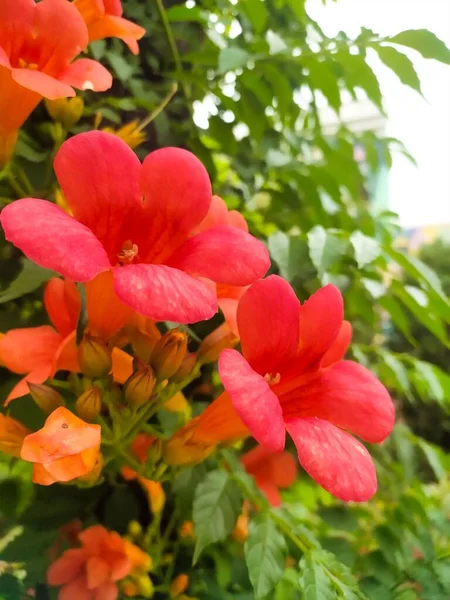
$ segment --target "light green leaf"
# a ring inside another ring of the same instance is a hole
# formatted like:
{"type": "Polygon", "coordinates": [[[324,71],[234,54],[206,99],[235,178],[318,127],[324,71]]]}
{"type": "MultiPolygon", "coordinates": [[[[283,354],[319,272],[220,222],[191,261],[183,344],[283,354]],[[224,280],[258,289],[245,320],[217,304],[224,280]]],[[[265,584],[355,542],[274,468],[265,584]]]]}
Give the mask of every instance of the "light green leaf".
{"type": "Polygon", "coordinates": [[[434,366],[424,361],[414,360],[414,366],[417,373],[426,381],[431,397],[435,399],[439,403],[443,402],[445,398],[444,391],[438,378],[434,371],[434,366]]]}
{"type": "Polygon", "coordinates": [[[394,298],[390,296],[384,296],[379,299],[380,306],[386,310],[393,322],[412,345],[416,345],[416,341],[411,335],[410,323],[404,311],[398,301],[394,298]]]}
{"type": "Polygon", "coordinates": [[[0,293],[0,304],[16,299],[34,291],[40,287],[44,283],[56,275],[54,271],[40,267],[31,261],[25,258],[21,258],[22,269],[16,279],[9,285],[7,289],[0,293]]]}
{"type": "Polygon", "coordinates": [[[181,4],[179,5],[171,6],[167,11],[167,16],[170,22],[203,22],[206,20],[204,15],[200,8],[195,6],[191,8],[181,4]]]}
{"type": "Polygon", "coordinates": [[[345,78],[347,85],[353,88],[358,87],[362,89],[366,92],[368,98],[378,107],[383,111],[382,98],[378,80],[371,68],[366,62],[363,56],[359,54],[341,53],[335,55],[337,60],[341,63],[345,70],[345,78]]]}
{"type": "Polygon", "coordinates": [[[355,231],[350,237],[350,242],[353,247],[356,261],[359,268],[361,268],[370,263],[378,257],[380,253],[380,245],[376,239],[367,236],[359,231],[355,231]]]}
{"type": "Polygon", "coordinates": [[[224,540],[234,527],[240,510],[240,491],[225,471],[211,471],[197,487],[194,500],[193,511],[193,518],[197,540],[193,560],[195,564],[206,545],[224,540]]]}
{"type": "Polygon", "coordinates": [[[300,273],[305,264],[311,265],[308,255],[308,249],[304,241],[300,238],[288,236],[286,233],[279,231],[269,237],[268,242],[269,251],[272,257],[278,266],[281,276],[291,282],[300,273]]]}
{"type": "Polygon", "coordinates": [[[329,62],[325,60],[320,60],[313,58],[308,58],[304,64],[308,68],[309,72],[308,78],[312,88],[320,90],[327,100],[330,106],[337,112],[340,110],[341,104],[340,89],[337,76],[329,62]]]}
{"type": "Polygon", "coordinates": [[[411,48],[417,51],[425,58],[429,58],[437,60],[446,64],[450,64],[450,50],[443,41],[438,38],[435,34],[425,29],[418,29],[404,31],[390,38],[390,42],[411,48]]]}
{"type": "Polygon", "coordinates": [[[268,516],[261,515],[252,521],[248,539],[245,545],[245,556],[251,582],[253,586],[256,598],[265,598],[274,588],[283,576],[284,566],[287,548],[284,538],[277,530],[275,526],[268,516]]]}
{"type": "Polygon", "coordinates": [[[346,241],[338,238],[318,224],[308,232],[307,237],[310,257],[317,271],[320,279],[324,274],[345,252],[347,245],[346,241]]]}
{"type": "Polygon", "coordinates": [[[405,367],[399,359],[392,353],[387,351],[379,350],[379,355],[394,377],[397,383],[397,387],[406,394],[409,394],[410,388],[408,373],[405,367]]]}
{"type": "Polygon", "coordinates": [[[300,567],[302,571],[300,582],[304,595],[303,600],[337,600],[337,595],[322,562],[318,558],[315,551],[307,553],[302,559],[300,563],[300,567]]]}
{"type": "Polygon", "coordinates": [[[234,47],[228,47],[224,48],[220,51],[218,62],[218,70],[222,74],[235,69],[245,67],[251,55],[246,51],[240,48],[234,47]]]}
{"type": "Polygon", "coordinates": [[[267,9],[263,0],[245,0],[241,2],[241,6],[246,13],[256,33],[259,33],[263,31],[267,22],[268,14],[267,9]]]}
{"type": "Polygon", "coordinates": [[[389,46],[374,45],[374,48],[377,52],[382,62],[395,73],[403,84],[407,85],[422,94],[421,85],[420,80],[412,62],[407,56],[394,48],[389,46]]]}

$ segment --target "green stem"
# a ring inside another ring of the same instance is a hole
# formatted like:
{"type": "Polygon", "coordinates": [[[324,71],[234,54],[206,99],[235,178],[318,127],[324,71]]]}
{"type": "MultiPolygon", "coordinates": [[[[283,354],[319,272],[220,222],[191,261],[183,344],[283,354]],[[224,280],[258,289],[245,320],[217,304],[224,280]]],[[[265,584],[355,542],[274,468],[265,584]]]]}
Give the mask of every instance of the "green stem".
{"type": "Polygon", "coordinates": [[[70,382],[66,381],[62,381],[55,379],[49,378],[47,381],[48,384],[54,387],[56,387],[62,389],[70,389],[72,388],[72,384],[70,382]]]}

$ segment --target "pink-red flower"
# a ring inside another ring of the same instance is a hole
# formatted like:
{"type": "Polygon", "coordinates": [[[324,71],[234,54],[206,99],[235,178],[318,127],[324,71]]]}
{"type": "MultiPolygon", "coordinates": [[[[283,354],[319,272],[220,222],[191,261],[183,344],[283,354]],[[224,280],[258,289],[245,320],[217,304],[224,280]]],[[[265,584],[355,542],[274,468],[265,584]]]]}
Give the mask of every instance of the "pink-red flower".
{"type": "Polygon", "coordinates": [[[33,464],[33,482],[43,485],[50,485],[56,482],[66,482],[85,475],[92,471],[98,462],[101,439],[101,429],[100,425],[87,424],[64,407],[59,407],[46,420],[42,429],[25,437],[21,450],[21,458],[33,464]]]}
{"type": "Polygon", "coordinates": [[[206,171],[198,159],[188,151],[177,148],[164,148],[151,153],[142,165],[131,149],[117,137],[107,133],[94,131],[77,135],[64,143],[55,158],[55,170],[63,193],[74,216],[70,216],[57,206],[44,200],[29,198],[16,201],[5,208],[0,217],[7,238],[38,264],[52,269],[75,281],[87,282],[106,271],[112,271],[114,278],[114,290],[121,300],[138,312],[152,319],[189,323],[211,318],[217,310],[216,294],[207,280],[222,284],[244,286],[263,276],[270,264],[267,250],[261,242],[238,228],[228,225],[216,225],[195,235],[190,235],[207,215],[211,202],[211,185],[206,171]]]}
{"type": "Polygon", "coordinates": [[[51,564],[47,572],[47,580],[50,586],[62,586],[58,595],[58,600],[116,600],[118,596],[117,582],[132,574],[136,570],[144,572],[148,570],[151,565],[151,558],[135,545],[120,537],[116,532],[106,530],[102,525],[94,525],[78,534],[78,539],[82,547],[67,549],[63,555],[51,564]]]}
{"type": "Polygon", "coordinates": [[[145,33],[145,29],[122,17],[123,12],[120,0],[74,0],[74,4],[80,13],[84,20],[88,29],[89,37],[89,41],[93,41],[110,37],[116,37],[123,40],[134,54],[140,53],[137,41],[143,37],[145,33]]]}
{"type": "MultiPolygon", "coordinates": [[[[44,305],[53,327],[49,325],[11,330],[0,337],[0,363],[12,372],[25,375],[8,395],[5,405],[14,399],[29,393],[28,383],[40,384],[60,370],[80,372],[75,341],[75,334],[80,308],[80,298],[76,286],[72,281],[53,278],[47,283],[44,294],[44,305]]],[[[122,326],[123,318],[130,314],[126,306],[124,311],[119,302],[107,293],[108,275],[107,272],[86,285],[90,332],[106,340],[122,326]]],[[[132,357],[115,347],[112,351],[112,372],[116,381],[123,383],[132,372],[132,357]]]]}
{"type": "Polygon", "coordinates": [[[376,443],[383,441],[391,432],[394,421],[394,407],[388,392],[370,371],[355,362],[342,360],[351,340],[351,325],[343,319],[343,301],[339,290],[331,285],[323,287],[302,305],[287,282],[275,275],[255,283],[245,294],[238,307],[237,318],[241,341],[242,354],[234,350],[224,350],[219,360],[219,374],[234,407],[242,422],[262,446],[277,453],[284,448],[286,430],[296,445],[300,463],[313,479],[332,494],[346,501],[365,501],[375,493],[377,485],[375,468],[367,449],[348,432],[353,433],[367,442],[376,443]]]}
{"type": "Polygon", "coordinates": [[[241,461],[247,472],[253,476],[258,487],[266,496],[273,506],[279,506],[281,503],[280,489],[287,488],[293,484],[296,478],[297,470],[295,461],[292,455],[286,451],[275,453],[268,450],[262,446],[258,445],[241,457],[241,461]]]}
{"type": "Polygon", "coordinates": [[[66,0],[43,0],[37,4],[34,0],[1,0],[0,5],[0,164],[6,161],[13,150],[17,137],[18,130],[42,98],[53,99],[75,96],[74,88],[103,91],[111,87],[112,79],[108,71],[96,61],[85,58],[73,61],[88,44],[88,32],[82,17],[73,5],[66,0]]]}

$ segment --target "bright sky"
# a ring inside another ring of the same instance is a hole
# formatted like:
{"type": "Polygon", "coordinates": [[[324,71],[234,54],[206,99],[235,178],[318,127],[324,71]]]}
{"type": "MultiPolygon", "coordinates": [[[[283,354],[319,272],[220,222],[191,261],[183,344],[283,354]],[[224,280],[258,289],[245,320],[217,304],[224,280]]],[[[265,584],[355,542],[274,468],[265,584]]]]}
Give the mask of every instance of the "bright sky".
{"type": "MultiPolygon", "coordinates": [[[[414,91],[403,86],[396,77],[382,66],[376,57],[371,63],[379,78],[389,119],[387,135],[401,139],[418,163],[418,169],[401,156],[396,156],[389,177],[389,204],[391,209],[399,213],[401,223],[405,228],[442,223],[450,223],[450,66],[422,58],[412,50],[408,55],[413,61],[422,83],[422,90],[427,102],[414,91]]],[[[333,36],[341,29],[351,36],[357,36],[362,25],[384,35],[394,34],[407,29],[428,28],[450,47],[450,0],[339,0],[335,3],[329,1],[325,8],[319,0],[308,0],[307,7],[309,15],[317,20],[327,35],[333,36]]]]}

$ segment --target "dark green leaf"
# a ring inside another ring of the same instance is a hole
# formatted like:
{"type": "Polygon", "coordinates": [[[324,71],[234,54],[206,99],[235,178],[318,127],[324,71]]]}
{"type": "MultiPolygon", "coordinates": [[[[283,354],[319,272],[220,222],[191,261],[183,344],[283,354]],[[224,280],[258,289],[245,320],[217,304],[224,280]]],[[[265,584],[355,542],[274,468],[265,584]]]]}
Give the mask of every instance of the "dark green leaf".
{"type": "Polygon", "coordinates": [[[284,538],[278,531],[268,515],[264,515],[252,521],[249,533],[249,537],[245,545],[245,556],[251,582],[257,599],[266,597],[273,589],[277,584],[283,575],[284,565],[286,553],[286,544],[284,538]]]}
{"type": "Polygon", "coordinates": [[[40,267],[31,261],[25,258],[21,258],[22,269],[17,277],[8,287],[8,288],[0,293],[0,303],[8,302],[36,290],[44,283],[56,275],[54,271],[40,267]]]}
{"type": "Polygon", "coordinates": [[[197,487],[193,507],[193,517],[197,541],[193,559],[195,564],[203,550],[207,545],[221,541],[230,533],[236,522],[240,509],[240,502],[241,498],[239,489],[233,482],[228,473],[224,471],[211,471],[197,487]]]}
{"type": "Polygon", "coordinates": [[[434,59],[447,64],[450,64],[450,49],[433,33],[425,29],[417,29],[404,31],[390,38],[390,42],[411,48],[419,52],[424,57],[434,59]]]}

